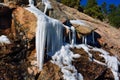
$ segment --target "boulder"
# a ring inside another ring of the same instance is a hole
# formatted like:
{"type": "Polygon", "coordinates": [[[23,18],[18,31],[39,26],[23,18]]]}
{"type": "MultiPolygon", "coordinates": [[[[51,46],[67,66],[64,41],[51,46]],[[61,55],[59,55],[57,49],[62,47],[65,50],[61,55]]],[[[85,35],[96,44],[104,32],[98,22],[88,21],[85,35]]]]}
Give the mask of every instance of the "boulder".
{"type": "MultiPolygon", "coordinates": [[[[48,10],[46,14],[51,17],[59,20],[63,23],[67,21],[68,19],[67,15],[63,12],[62,11],[60,8],[59,3],[55,0],[49,0],[52,7],[52,9],[48,10]]],[[[36,2],[36,6],[42,11],[44,11],[45,6],[46,5],[42,4],[41,0],[37,0],[36,2]]]]}
{"type": "Polygon", "coordinates": [[[17,30],[19,35],[24,35],[29,39],[33,39],[35,36],[36,29],[37,23],[37,19],[34,14],[33,14],[24,8],[20,7],[18,7],[14,10],[13,14],[13,18],[15,25],[16,30],[17,30]]]}

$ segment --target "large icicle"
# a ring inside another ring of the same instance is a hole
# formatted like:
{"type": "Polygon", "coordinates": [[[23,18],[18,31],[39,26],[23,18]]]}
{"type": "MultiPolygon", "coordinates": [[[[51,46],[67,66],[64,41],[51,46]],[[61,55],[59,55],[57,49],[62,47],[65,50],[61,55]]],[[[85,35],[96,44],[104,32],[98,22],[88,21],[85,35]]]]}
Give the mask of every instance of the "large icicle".
{"type": "Polygon", "coordinates": [[[72,35],[72,39],[71,43],[72,45],[76,44],[76,34],[75,29],[72,25],[71,27],[72,35]]]}
{"type": "Polygon", "coordinates": [[[29,0],[29,4],[30,2],[29,6],[31,7],[25,8],[28,10],[33,13],[34,13],[38,20],[37,21],[36,36],[36,48],[37,58],[39,69],[42,70],[44,60],[45,46],[47,41],[47,54],[50,56],[54,55],[54,53],[60,49],[62,45],[63,37],[62,38],[63,30],[62,31],[63,27],[62,23],[61,23],[57,20],[51,18],[47,16],[39,10],[34,6],[34,2],[31,0],[29,0]]]}

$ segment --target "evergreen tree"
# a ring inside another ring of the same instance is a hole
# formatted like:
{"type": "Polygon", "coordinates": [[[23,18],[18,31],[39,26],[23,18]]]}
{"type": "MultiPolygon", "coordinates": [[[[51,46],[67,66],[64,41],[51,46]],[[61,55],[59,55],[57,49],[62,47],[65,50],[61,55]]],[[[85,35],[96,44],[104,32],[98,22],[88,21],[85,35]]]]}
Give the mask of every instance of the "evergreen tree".
{"type": "Polygon", "coordinates": [[[109,23],[117,28],[120,28],[120,6],[116,7],[114,4],[110,4],[112,5],[109,5],[109,16],[108,14],[109,23]]]}
{"type": "Polygon", "coordinates": [[[87,4],[84,10],[84,14],[85,13],[93,17],[98,19],[103,20],[104,17],[102,13],[101,9],[97,4],[96,0],[88,0],[87,4]]]}
{"type": "Polygon", "coordinates": [[[115,12],[117,8],[114,4],[110,4],[109,7],[109,12],[112,13],[113,12],[114,13],[115,12]]]}
{"type": "Polygon", "coordinates": [[[97,4],[96,0],[88,0],[86,8],[89,8],[97,5],[97,4]]]}
{"type": "Polygon", "coordinates": [[[68,6],[79,10],[81,8],[80,5],[80,1],[82,0],[61,0],[60,2],[68,6]]]}
{"type": "Polygon", "coordinates": [[[107,15],[107,3],[105,2],[103,2],[101,6],[102,13],[105,15],[107,15]]]}

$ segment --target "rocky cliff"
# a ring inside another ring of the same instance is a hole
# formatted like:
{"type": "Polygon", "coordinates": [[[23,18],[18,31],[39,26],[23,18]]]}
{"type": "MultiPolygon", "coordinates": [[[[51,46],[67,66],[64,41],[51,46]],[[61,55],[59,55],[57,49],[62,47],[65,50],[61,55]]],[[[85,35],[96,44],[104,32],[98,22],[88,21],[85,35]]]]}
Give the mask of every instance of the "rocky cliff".
{"type": "MultiPolygon", "coordinates": [[[[9,44],[5,43],[1,41],[0,46],[0,80],[53,80],[64,80],[65,78],[64,74],[60,66],[59,66],[53,62],[52,57],[45,55],[44,58],[45,59],[42,71],[39,71],[36,60],[36,55],[35,38],[37,23],[37,17],[32,13],[26,9],[29,5],[29,1],[27,0],[2,0],[0,6],[0,36],[5,35],[6,35],[10,42],[9,44]]],[[[113,79],[119,80],[115,76],[112,71],[112,69],[118,73],[119,78],[119,65],[114,64],[118,67],[118,70],[114,70],[112,64],[116,63],[114,61],[109,63],[109,58],[114,60],[118,63],[119,63],[120,55],[120,34],[119,36],[120,30],[113,27],[108,24],[105,23],[95,19],[85,14],[80,12],[75,9],[68,7],[54,0],[50,0],[52,8],[48,10],[47,9],[46,15],[52,18],[54,18],[58,20],[62,23],[67,27],[64,27],[64,32],[63,34],[66,38],[66,42],[70,43],[69,38],[70,34],[72,37],[72,32],[68,27],[69,26],[74,26],[74,27],[76,31],[76,43],[79,44],[83,44],[78,46],[70,47],[70,52],[71,50],[74,54],[78,54],[81,56],[78,58],[76,58],[71,62],[77,71],[77,73],[81,73],[81,76],[82,74],[84,80],[115,80],[113,79]],[[94,47],[98,47],[103,49],[107,51],[108,52],[106,52],[94,47]],[[73,21],[77,19],[77,22],[73,21]],[[106,59],[106,54],[107,56],[107,62],[106,59]],[[93,37],[93,33],[94,35],[94,40],[93,37]]],[[[34,4],[39,10],[44,11],[45,4],[42,4],[41,0],[36,0],[34,4]]],[[[69,72],[74,73],[74,70],[70,69],[69,72]]],[[[77,76],[74,80],[80,80],[77,76]]],[[[63,66],[67,66],[65,63],[63,66]]],[[[68,74],[70,75],[68,76],[74,76],[72,75],[68,74]]]]}

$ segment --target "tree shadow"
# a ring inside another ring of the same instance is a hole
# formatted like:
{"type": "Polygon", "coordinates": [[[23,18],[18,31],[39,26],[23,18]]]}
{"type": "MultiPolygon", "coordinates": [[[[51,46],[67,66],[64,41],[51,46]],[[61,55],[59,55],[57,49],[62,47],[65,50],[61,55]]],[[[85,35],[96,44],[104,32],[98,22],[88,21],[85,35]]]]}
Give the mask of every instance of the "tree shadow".
{"type": "Polygon", "coordinates": [[[4,30],[10,28],[12,23],[12,13],[13,9],[9,9],[8,7],[1,5],[0,6],[0,30],[4,30]]]}

